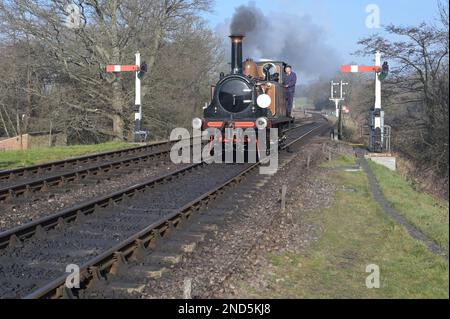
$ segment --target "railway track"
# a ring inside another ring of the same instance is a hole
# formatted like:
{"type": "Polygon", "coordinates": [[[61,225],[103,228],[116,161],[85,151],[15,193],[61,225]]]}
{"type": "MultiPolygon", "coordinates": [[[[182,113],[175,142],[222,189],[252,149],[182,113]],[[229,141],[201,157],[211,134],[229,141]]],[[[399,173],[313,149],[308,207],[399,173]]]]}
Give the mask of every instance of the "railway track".
{"type": "MultiPolygon", "coordinates": [[[[97,154],[75,158],[33,166],[9,170],[0,171],[0,203],[13,203],[19,201],[23,198],[28,200],[34,195],[57,188],[60,193],[63,188],[82,186],[88,184],[94,184],[115,175],[123,175],[129,172],[139,171],[152,161],[167,159],[174,142],[162,142],[162,143],[97,154]]],[[[306,123],[301,125],[295,126],[284,132],[289,132],[308,124],[306,123]]]]}
{"type": "MultiPolygon", "coordinates": [[[[315,123],[311,123],[311,129],[306,132],[302,133],[298,136],[294,134],[288,137],[281,147],[281,150],[287,150],[292,146],[305,137],[316,131],[318,131],[323,128],[323,125],[315,123]]],[[[299,126],[289,129],[289,132],[295,131],[302,127],[303,126],[299,126]]]]}
{"type": "Polygon", "coordinates": [[[7,170],[0,171],[0,183],[4,184],[8,182],[22,178],[31,178],[34,176],[39,176],[60,171],[66,171],[70,169],[76,169],[84,166],[120,158],[124,158],[129,156],[133,156],[137,154],[156,151],[167,147],[168,142],[161,142],[159,143],[146,145],[142,146],[107,152],[94,154],[57,161],[30,166],[7,170]]]}
{"type": "MultiPolygon", "coordinates": [[[[156,245],[158,238],[162,237],[186,221],[202,207],[217,196],[226,188],[231,186],[261,164],[225,165],[207,165],[203,163],[189,166],[155,179],[77,206],[13,229],[0,234],[0,298],[53,298],[70,297],[77,294],[77,289],[67,289],[64,284],[67,276],[64,272],[67,265],[72,264],[75,260],[81,271],[81,290],[115,272],[120,264],[131,258],[136,258],[156,245]]],[[[320,130],[325,124],[316,123],[295,128],[296,136],[291,142],[292,144],[320,130]]]]}
{"type": "Polygon", "coordinates": [[[59,188],[77,184],[82,186],[85,183],[96,183],[99,179],[106,178],[114,174],[124,174],[124,170],[130,172],[142,169],[144,165],[148,165],[152,161],[167,158],[170,153],[170,148],[173,144],[171,141],[150,146],[146,146],[124,150],[88,156],[57,162],[30,167],[0,172],[0,203],[5,202],[13,202],[22,197],[26,198],[43,191],[48,191],[53,188],[57,187],[59,188]]]}

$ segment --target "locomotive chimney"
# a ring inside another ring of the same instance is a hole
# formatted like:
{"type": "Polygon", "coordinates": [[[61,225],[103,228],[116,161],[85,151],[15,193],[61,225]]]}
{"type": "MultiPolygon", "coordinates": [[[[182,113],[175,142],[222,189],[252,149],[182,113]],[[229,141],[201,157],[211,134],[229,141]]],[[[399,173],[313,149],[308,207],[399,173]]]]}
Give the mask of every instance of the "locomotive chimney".
{"type": "Polygon", "coordinates": [[[230,36],[232,44],[231,62],[231,66],[232,74],[242,74],[243,66],[243,61],[242,43],[244,36],[238,35],[234,35],[230,36]]]}

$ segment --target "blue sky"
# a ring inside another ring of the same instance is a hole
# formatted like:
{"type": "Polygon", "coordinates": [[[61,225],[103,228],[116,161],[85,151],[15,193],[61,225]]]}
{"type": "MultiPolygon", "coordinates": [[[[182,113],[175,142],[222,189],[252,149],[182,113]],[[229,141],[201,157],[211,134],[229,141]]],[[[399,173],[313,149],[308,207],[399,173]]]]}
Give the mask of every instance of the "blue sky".
{"type": "MultiPolygon", "coordinates": [[[[381,25],[393,24],[402,25],[414,25],[424,21],[433,21],[437,16],[437,0],[320,0],[258,0],[253,2],[268,16],[272,12],[295,14],[299,16],[310,15],[315,23],[325,30],[328,44],[335,49],[344,63],[348,63],[352,60],[361,63],[370,63],[372,59],[366,58],[353,57],[349,55],[359,47],[355,44],[359,39],[378,32],[382,33],[382,29],[370,29],[366,27],[366,19],[369,14],[366,10],[367,5],[374,4],[378,5],[380,12],[381,25]]],[[[204,15],[212,28],[216,28],[219,24],[223,24],[226,19],[231,19],[236,7],[251,2],[247,0],[216,0],[214,7],[214,12],[204,15]]]]}

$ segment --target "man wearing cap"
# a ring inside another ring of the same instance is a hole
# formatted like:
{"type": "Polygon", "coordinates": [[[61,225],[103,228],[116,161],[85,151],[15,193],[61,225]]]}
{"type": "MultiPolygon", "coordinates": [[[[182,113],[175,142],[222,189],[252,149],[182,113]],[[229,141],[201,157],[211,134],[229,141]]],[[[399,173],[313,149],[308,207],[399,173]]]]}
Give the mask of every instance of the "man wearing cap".
{"type": "Polygon", "coordinates": [[[295,90],[296,86],[297,78],[296,74],[292,71],[292,67],[288,64],[285,68],[284,82],[285,92],[286,104],[287,116],[292,118],[291,113],[292,115],[294,97],[295,95],[295,90]]]}

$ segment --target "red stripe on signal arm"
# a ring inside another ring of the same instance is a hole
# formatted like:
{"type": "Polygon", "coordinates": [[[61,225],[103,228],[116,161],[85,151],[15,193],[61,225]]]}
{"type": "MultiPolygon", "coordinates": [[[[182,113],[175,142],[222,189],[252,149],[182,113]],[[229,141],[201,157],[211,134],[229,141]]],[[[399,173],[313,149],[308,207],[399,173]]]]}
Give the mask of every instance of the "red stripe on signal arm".
{"type": "Polygon", "coordinates": [[[136,65],[107,65],[106,70],[107,73],[127,72],[134,72],[138,71],[140,67],[136,65]]]}
{"type": "Polygon", "coordinates": [[[381,71],[381,67],[375,66],[358,66],[346,65],[342,65],[341,68],[341,72],[344,73],[350,73],[357,72],[355,73],[370,72],[379,72],[381,71]]]}
{"type": "Polygon", "coordinates": [[[377,72],[381,71],[381,68],[376,66],[359,66],[359,68],[358,72],[377,72]]]}
{"type": "Polygon", "coordinates": [[[106,68],[106,72],[111,73],[113,73],[115,69],[115,66],[113,65],[108,65],[106,68]]]}
{"type": "Polygon", "coordinates": [[[341,72],[344,73],[350,73],[351,71],[351,66],[349,65],[345,65],[341,66],[341,72]]]}
{"type": "Polygon", "coordinates": [[[136,65],[122,65],[121,68],[121,72],[134,72],[138,71],[140,67],[136,65]]]}

